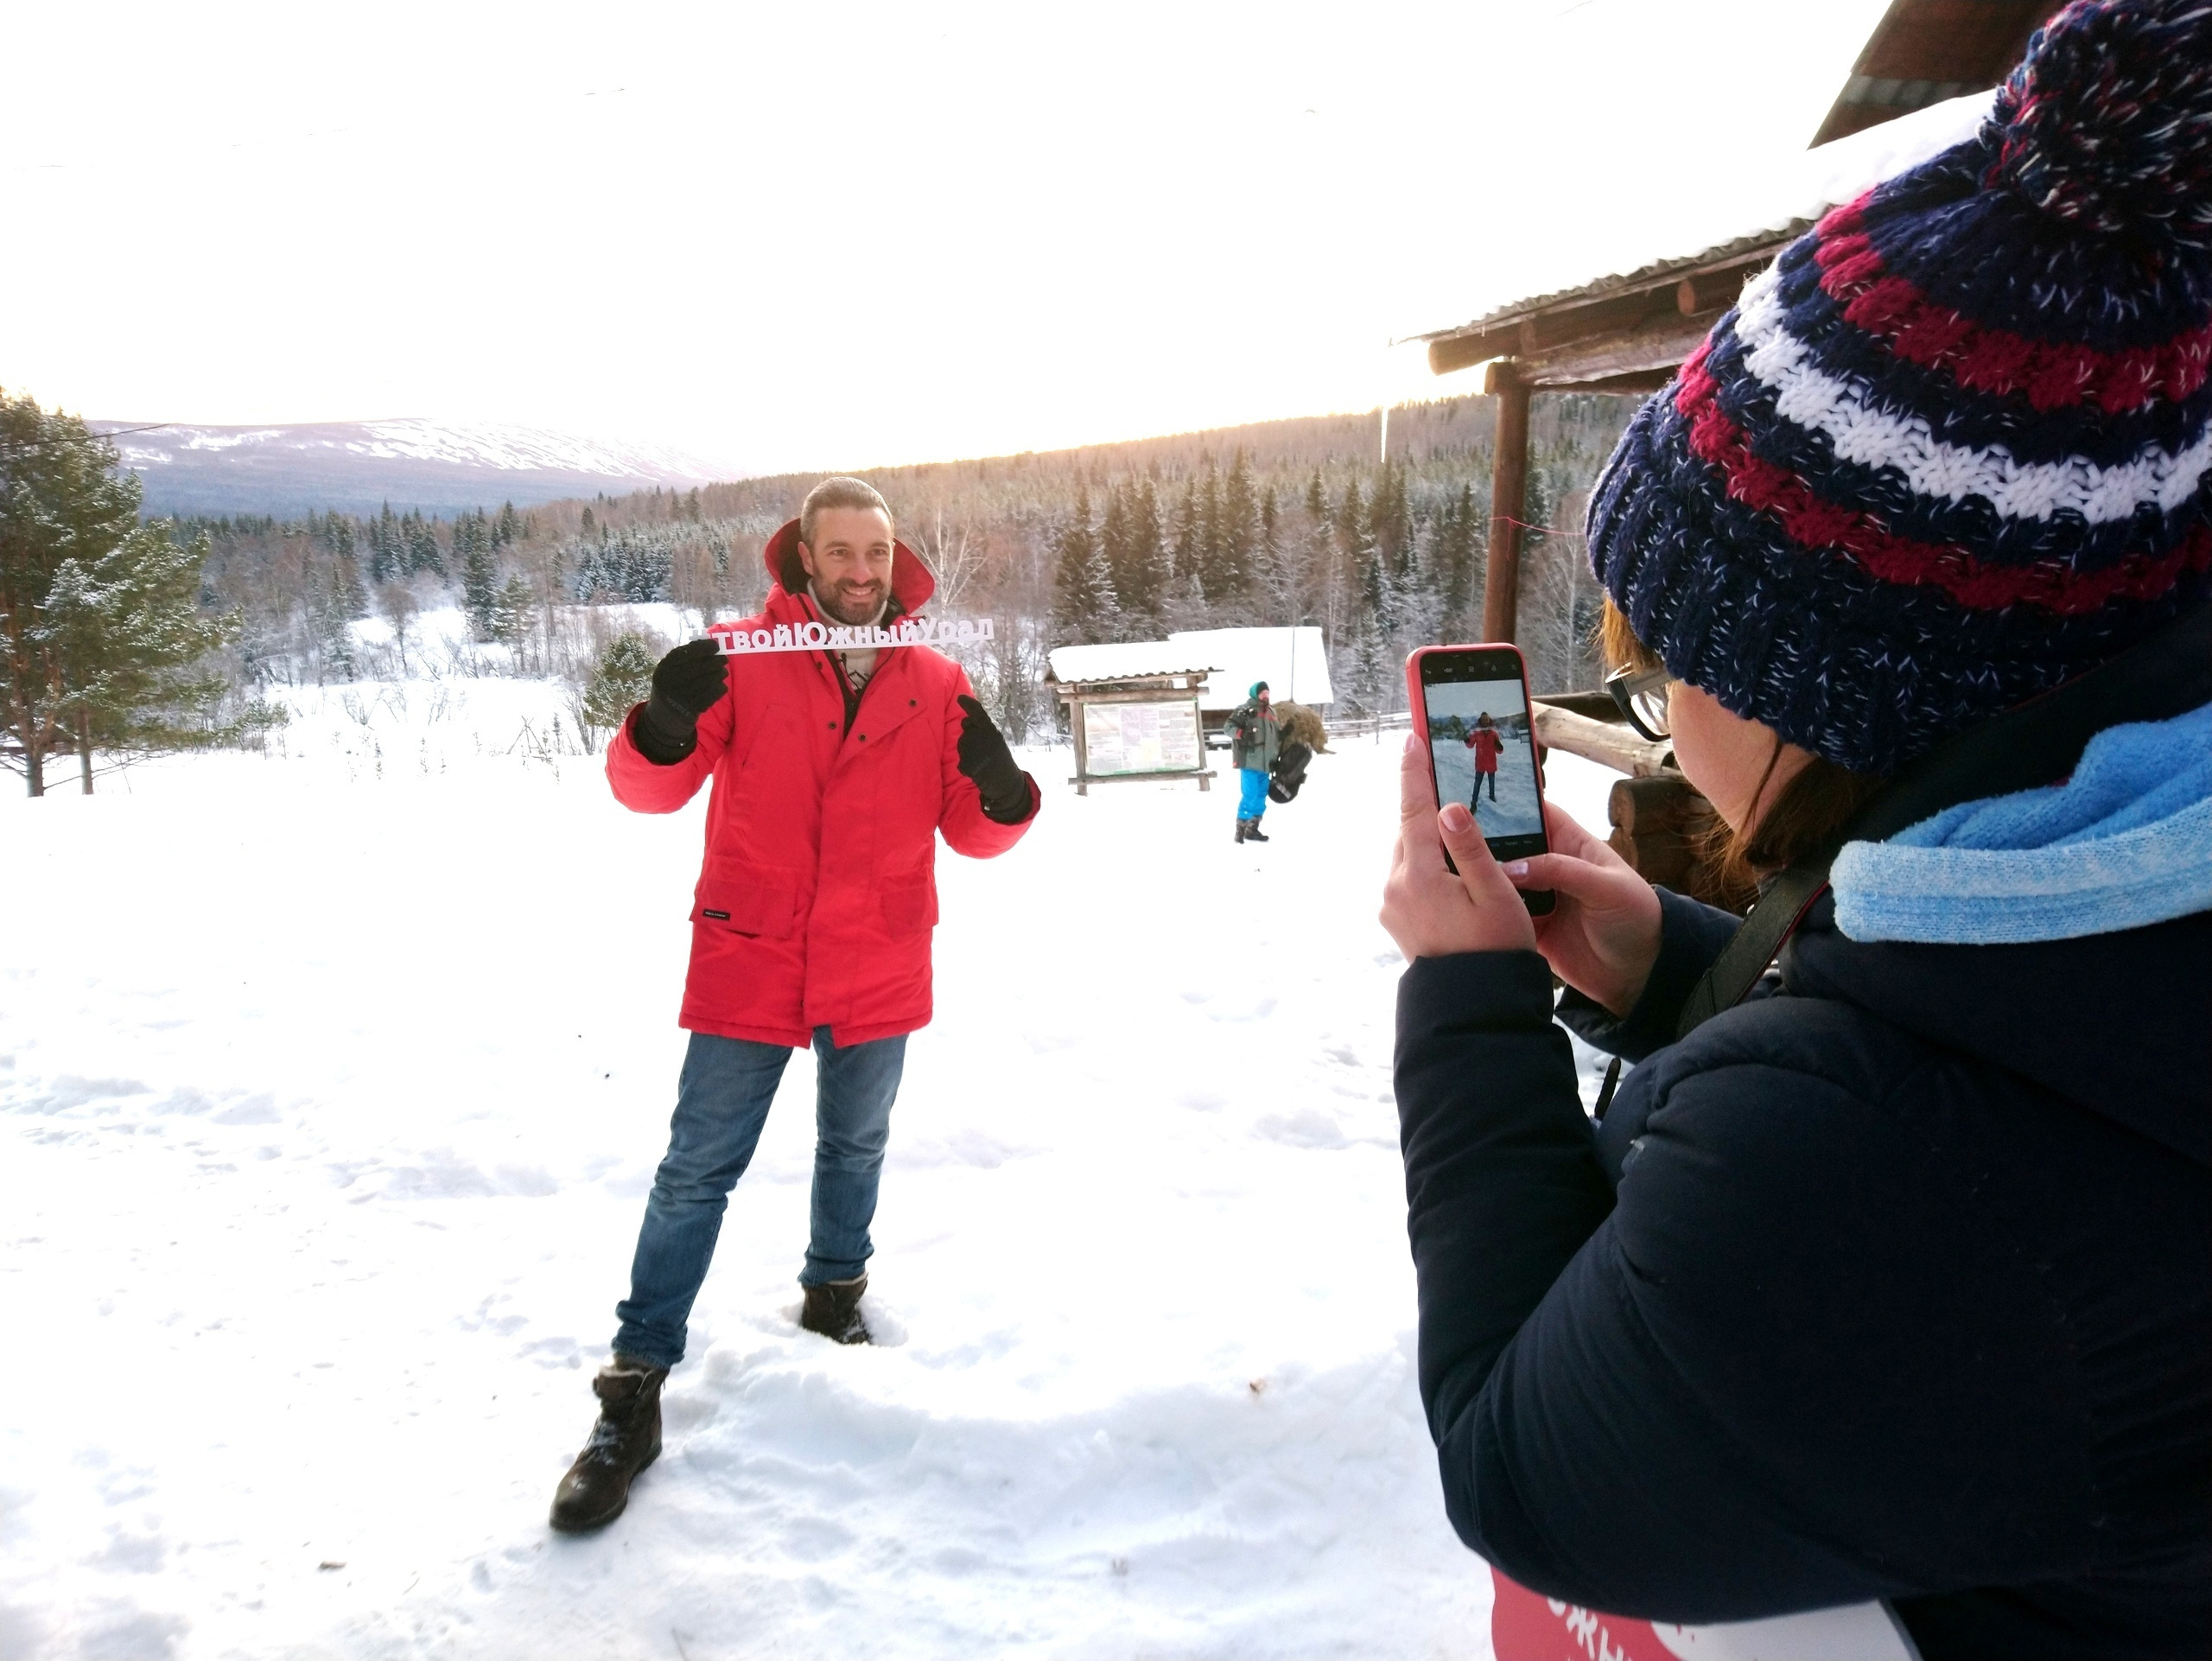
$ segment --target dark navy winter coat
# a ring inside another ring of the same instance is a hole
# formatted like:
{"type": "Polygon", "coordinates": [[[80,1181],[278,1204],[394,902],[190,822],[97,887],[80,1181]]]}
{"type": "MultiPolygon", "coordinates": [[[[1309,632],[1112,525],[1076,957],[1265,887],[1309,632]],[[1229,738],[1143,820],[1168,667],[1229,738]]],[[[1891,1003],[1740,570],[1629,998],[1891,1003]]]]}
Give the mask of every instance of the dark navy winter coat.
{"type": "Polygon", "coordinates": [[[1887,1598],[1927,1658],[2212,1655],[2212,913],[2120,933],[2023,946],[1865,945],[1838,934],[1824,901],[1782,957],[1779,987],[1669,1044],[1680,1006],[1736,920],[1663,892],[1663,952],[1641,1004],[1619,1023],[1571,992],[1558,1012],[1593,1042],[1637,1062],[1599,1129],[1582,1112],[1545,962],[1533,953],[1479,953],[1414,962],[1401,982],[1395,1072],[1420,1300],[1420,1373],[1452,1522],[1468,1545],[1531,1589],[1619,1614],[1701,1624],[1887,1598]]]}

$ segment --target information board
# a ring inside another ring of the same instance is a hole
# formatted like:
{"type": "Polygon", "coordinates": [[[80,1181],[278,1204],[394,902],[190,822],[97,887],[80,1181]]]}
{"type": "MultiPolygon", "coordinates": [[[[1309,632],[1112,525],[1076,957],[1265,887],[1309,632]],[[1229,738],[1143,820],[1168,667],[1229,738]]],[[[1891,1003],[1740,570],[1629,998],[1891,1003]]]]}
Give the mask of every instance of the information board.
{"type": "Polygon", "coordinates": [[[1197,697],[1188,696],[1159,702],[1086,703],[1082,706],[1085,742],[1084,774],[1092,778],[1118,774],[1199,770],[1205,763],[1197,697]]]}

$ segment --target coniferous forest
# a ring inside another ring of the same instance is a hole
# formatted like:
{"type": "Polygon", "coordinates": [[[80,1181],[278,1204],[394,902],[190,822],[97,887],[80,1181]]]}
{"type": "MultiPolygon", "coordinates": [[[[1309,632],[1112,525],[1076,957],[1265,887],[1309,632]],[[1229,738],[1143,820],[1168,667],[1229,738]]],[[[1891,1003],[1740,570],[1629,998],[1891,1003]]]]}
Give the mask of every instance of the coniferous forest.
{"type": "MultiPolygon", "coordinates": [[[[861,470],[893,504],[901,535],[938,572],[939,614],[994,620],[995,639],[962,650],[981,695],[1016,742],[1050,735],[1056,707],[1043,683],[1048,651],[1061,644],[1150,639],[1179,628],[1311,623],[1325,631],[1340,717],[1402,709],[1403,656],[1421,644],[1479,637],[1490,516],[1491,404],[1472,396],[1392,409],[1385,456],[1377,414],[1289,420],[1065,451],[861,470]]],[[[594,684],[636,655],[621,606],[672,603],[690,627],[756,608],[766,592],[760,550],[822,473],[533,506],[493,505],[447,519],[404,509],[286,520],[247,515],[151,522],[199,564],[198,612],[215,644],[205,666],[228,690],[204,717],[212,735],[251,734],[278,686],[451,674],[512,674],[566,680],[581,710],[594,684]],[[422,613],[456,608],[467,620],[467,645],[416,627],[422,613]],[[381,618],[372,646],[351,625],[381,618]]],[[[1520,614],[1521,640],[1539,692],[1591,686],[1599,676],[1591,645],[1599,596],[1586,570],[1580,526],[1588,490],[1635,400],[1593,394],[1539,397],[1532,413],[1520,614]]]]}

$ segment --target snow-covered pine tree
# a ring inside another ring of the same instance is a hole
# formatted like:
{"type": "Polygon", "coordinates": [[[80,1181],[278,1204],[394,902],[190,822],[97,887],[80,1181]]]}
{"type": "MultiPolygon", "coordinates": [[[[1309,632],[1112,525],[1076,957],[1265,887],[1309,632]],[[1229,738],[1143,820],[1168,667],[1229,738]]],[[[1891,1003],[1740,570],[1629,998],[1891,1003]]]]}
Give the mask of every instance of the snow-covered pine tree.
{"type": "Polygon", "coordinates": [[[1235,454],[1231,468],[1223,485],[1219,509],[1217,557],[1217,592],[1214,582],[1209,582],[1209,597],[1235,602],[1249,595],[1253,585],[1255,558],[1260,538],[1258,506],[1253,476],[1244,452],[1240,447],[1235,454]]]}
{"type": "Polygon", "coordinates": [[[1130,515],[1131,568],[1139,581],[1140,610],[1148,628],[1157,628],[1173,578],[1173,558],[1165,538],[1155,480],[1148,474],[1131,495],[1130,515]]]}
{"type": "Polygon", "coordinates": [[[130,528],[111,524],[78,556],[62,561],[44,605],[48,627],[61,646],[65,709],[85,794],[93,793],[93,755],[99,751],[136,756],[203,747],[226,737],[212,718],[226,690],[226,680],[209,659],[235,632],[231,620],[198,610],[200,573],[210,547],[204,534],[188,547],[174,541],[168,521],[137,525],[137,481],[128,477],[130,528]]]}
{"type": "Polygon", "coordinates": [[[349,624],[353,614],[346,591],[346,572],[352,572],[352,583],[358,589],[359,576],[354,560],[334,558],[327,568],[312,575],[307,609],[319,678],[352,681],[358,677],[358,663],[349,624]]]}
{"type": "Polygon", "coordinates": [[[366,616],[369,612],[369,601],[359,560],[350,550],[333,556],[331,587],[345,616],[348,620],[366,616]]]}
{"type": "Polygon", "coordinates": [[[0,751],[0,763],[22,771],[30,795],[44,793],[47,758],[60,751],[78,754],[85,791],[92,792],[93,749],[128,742],[147,749],[201,741],[221,682],[200,666],[229,633],[227,621],[198,608],[207,540],[181,548],[166,522],[140,525],[141,491],[135,475],[117,473],[114,448],[88,432],[81,420],[43,410],[30,398],[0,398],[0,727],[12,741],[0,751]]]}
{"type": "Polygon", "coordinates": [[[385,501],[379,516],[367,524],[367,538],[371,552],[369,580],[372,586],[380,586],[395,579],[403,569],[404,550],[391,504],[385,501]]]}
{"type": "Polygon", "coordinates": [[[1277,491],[1271,485],[1260,499],[1260,541],[1255,551],[1254,586],[1261,605],[1261,622],[1269,626],[1295,625],[1305,620],[1301,600],[1302,585],[1297,545],[1287,538],[1277,491]]]}
{"type": "Polygon", "coordinates": [[[1196,479],[1194,475],[1185,477],[1184,491],[1175,515],[1174,536],[1170,564],[1170,592],[1195,591],[1202,596],[1203,588],[1198,569],[1202,531],[1196,479]]]}
{"type": "Polygon", "coordinates": [[[463,606],[470,624],[472,638],[480,641],[493,640],[497,587],[497,568],[493,527],[480,511],[457,515],[453,530],[454,551],[461,578],[463,606]]]}
{"type": "Polygon", "coordinates": [[[1198,499],[1197,525],[1198,544],[1193,572],[1210,606],[1223,601],[1233,591],[1226,567],[1221,480],[1217,468],[1211,460],[1198,499]]]}
{"type": "Polygon", "coordinates": [[[1100,550],[1125,620],[1130,620],[1137,612],[1133,597],[1141,584],[1131,582],[1128,514],[1123,487],[1118,480],[1109,486],[1098,533],[1100,550]]]}
{"type": "Polygon", "coordinates": [[[435,522],[411,512],[402,519],[404,529],[404,569],[410,576],[427,571],[442,578],[446,576],[446,564],[435,527],[435,522]]]}
{"type": "Polygon", "coordinates": [[[594,733],[614,733],[632,707],[648,696],[656,658],[641,636],[626,631],[609,642],[588,679],[580,710],[588,729],[588,741],[595,741],[594,733]]]}
{"type": "Polygon", "coordinates": [[[1060,531],[1056,549],[1053,620],[1056,636],[1061,644],[1084,644],[1116,640],[1119,635],[1120,611],[1111,576],[1092,523],[1088,484],[1080,487],[1076,512],[1060,531]]]}
{"type": "Polygon", "coordinates": [[[1395,676],[1392,673],[1389,646],[1371,615],[1357,614],[1344,632],[1344,643],[1338,650],[1332,675],[1351,715],[1365,717],[1388,714],[1394,704],[1395,676]]]}
{"type": "Polygon", "coordinates": [[[515,652],[517,668],[520,668],[537,600],[530,582],[518,572],[512,574],[498,594],[493,611],[492,638],[509,646],[515,652]]]}

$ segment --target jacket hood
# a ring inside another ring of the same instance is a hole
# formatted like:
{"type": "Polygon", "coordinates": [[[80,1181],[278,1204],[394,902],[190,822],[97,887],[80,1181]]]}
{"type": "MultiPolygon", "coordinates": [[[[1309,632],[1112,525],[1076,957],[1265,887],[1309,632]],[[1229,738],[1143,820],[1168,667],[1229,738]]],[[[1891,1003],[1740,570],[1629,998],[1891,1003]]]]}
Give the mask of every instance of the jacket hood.
{"type": "Polygon", "coordinates": [[[1784,980],[1794,992],[1849,1002],[1929,1042],[2008,1070],[2212,1168],[2212,705],[2167,721],[2117,725],[2093,738],[2066,783],[1963,804],[1878,843],[1848,843],[1832,868],[1833,894],[1815,905],[1782,957],[1784,980]]]}
{"type": "Polygon", "coordinates": [[[2212,704],[2168,720],[2121,724],[2095,735],[2065,783],[1960,805],[1880,842],[1847,843],[1831,870],[1838,925],[1853,940],[1974,945],[2055,940],[2127,930],[2212,909],[2212,704]]]}
{"type": "MultiPolygon", "coordinates": [[[[895,540],[891,583],[893,615],[917,615],[934,594],[935,578],[918,553],[902,541],[895,540]]],[[[787,594],[796,596],[807,595],[809,585],[800,557],[800,521],[795,518],[785,524],[770,538],[764,550],[764,563],[772,579],[787,594]]]]}

